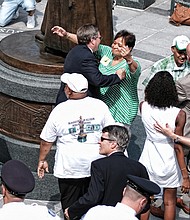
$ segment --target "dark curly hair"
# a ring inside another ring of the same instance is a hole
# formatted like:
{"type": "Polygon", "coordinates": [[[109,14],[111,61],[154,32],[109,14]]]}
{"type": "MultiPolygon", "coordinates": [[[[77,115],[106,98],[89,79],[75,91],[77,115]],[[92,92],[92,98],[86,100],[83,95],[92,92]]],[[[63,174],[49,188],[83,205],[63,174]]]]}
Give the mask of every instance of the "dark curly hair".
{"type": "Polygon", "coordinates": [[[145,100],[152,106],[160,108],[164,108],[173,106],[177,106],[178,102],[178,97],[176,88],[175,83],[172,76],[169,72],[165,71],[159,71],[161,72],[157,72],[154,76],[149,82],[146,88],[145,89],[145,100]]]}

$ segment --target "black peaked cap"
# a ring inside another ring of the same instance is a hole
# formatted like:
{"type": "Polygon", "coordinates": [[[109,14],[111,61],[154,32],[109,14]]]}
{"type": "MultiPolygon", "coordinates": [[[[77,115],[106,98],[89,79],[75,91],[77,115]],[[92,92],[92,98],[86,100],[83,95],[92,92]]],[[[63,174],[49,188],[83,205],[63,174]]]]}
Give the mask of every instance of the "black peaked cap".
{"type": "Polygon", "coordinates": [[[155,183],[147,179],[136,176],[131,175],[127,175],[128,179],[127,184],[128,185],[135,190],[146,197],[148,197],[152,196],[156,194],[159,194],[161,190],[159,186],[155,183]]]}
{"type": "Polygon", "coordinates": [[[1,175],[2,181],[10,193],[16,196],[23,195],[24,195],[30,192],[34,189],[35,185],[35,180],[33,175],[29,168],[22,162],[17,160],[8,160],[3,166],[1,171],[1,175]]]}

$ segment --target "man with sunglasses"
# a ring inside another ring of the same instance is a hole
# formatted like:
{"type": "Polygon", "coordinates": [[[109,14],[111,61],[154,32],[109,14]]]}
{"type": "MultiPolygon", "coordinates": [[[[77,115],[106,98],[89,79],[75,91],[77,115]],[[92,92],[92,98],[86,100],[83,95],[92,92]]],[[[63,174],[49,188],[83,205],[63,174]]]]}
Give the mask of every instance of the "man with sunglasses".
{"type": "MultiPolygon", "coordinates": [[[[89,86],[88,91],[88,95],[92,97],[97,98],[99,93],[99,87],[102,87],[114,85],[120,83],[122,79],[124,79],[126,75],[126,71],[122,68],[118,70],[113,74],[108,75],[104,75],[99,71],[98,66],[98,61],[94,54],[95,51],[97,51],[102,38],[99,29],[95,25],[91,24],[85,24],[78,28],[76,35],[72,33],[66,31],[62,27],[58,26],[54,26],[52,29],[53,34],[57,34],[58,36],[66,38],[73,42],[78,44],[70,50],[66,57],[64,64],[64,72],[69,73],[73,73],[73,72],[81,74],[88,80],[89,86]]],[[[64,85],[62,82],[58,93],[56,101],[56,105],[62,102],[67,100],[67,99],[63,91],[64,85]]]]}
{"type": "Polygon", "coordinates": [[[168,57],[162,59],[156,62],[152,67],[149,74],[142,83],[142,84],[146,86],[150,80],[155,74],[156,73],[160,71],[168,71],[173,77],[174,81],[176,81],[181,78],[185,76],[190,73],[190,63],[187,59],[187,55],[186,48],[189,42],[190,42],[188,37],[183,35],[181,35],[174,38],[173,41],[171,48],[171,50],[173,54],[168,57]]]}
{"type": "MultiPolygon", "coordinates": [[[[102,128],[102,135],[99,142],[100,147],[99,152],[100,155],[104,155],[107,157],[93,161],[91,165],[91,180],[89,185],[88,192],[85,194],[65,211],[65,215],[67,219],[79,219],[83,215],[91,208],[97,205],[107,205],[114,206],[121,201],[122,197],[123,190],[126,185],[127,175],[129,174],[149,179],[148,174],[145,167],[140,163],[125,156],[124,152],[129,141],[129,135],[127,127],[116,125],[110,125],[102,128]]],[[[147,213],[145,213],[143,219],[148,219],[147,213]]]]}

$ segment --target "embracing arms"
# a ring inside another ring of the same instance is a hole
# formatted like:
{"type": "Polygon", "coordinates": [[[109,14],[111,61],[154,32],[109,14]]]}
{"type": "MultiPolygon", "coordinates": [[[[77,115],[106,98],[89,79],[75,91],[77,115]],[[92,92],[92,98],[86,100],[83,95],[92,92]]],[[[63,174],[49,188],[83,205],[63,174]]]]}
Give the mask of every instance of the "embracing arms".
{"type": "MultiPolygon", "coordinates": [[[[183,193],[188,193],[188,192],[190,188],[190,183],[188,173],[185,162],[184,158],[184,154],[182,146],[179,141],[175,141],[174,148],[178,162],[179,166],[180,167],[183,179],[182,183],[181,190],[183,193]]],[[[184,111],[182,110],[181,109],[176,119],[176,123],[175,134],[171,136],[175,139],[174,135],[176,135],[176,138],[182,136],[182,133],[185,122],[186,116],[184,111]]],[[[167,132],[164,131],[164,127],[162,127],[157,121],[156,124],[154,126],[156,130],[166,135],[168,134],[168,130],[167,132]]]]}

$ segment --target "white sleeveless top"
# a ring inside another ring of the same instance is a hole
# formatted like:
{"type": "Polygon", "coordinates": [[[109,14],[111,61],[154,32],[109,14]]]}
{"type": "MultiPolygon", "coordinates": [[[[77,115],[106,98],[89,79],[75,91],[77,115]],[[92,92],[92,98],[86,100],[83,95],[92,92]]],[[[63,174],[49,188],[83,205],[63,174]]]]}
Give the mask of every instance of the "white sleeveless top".
{"type": "Polygon", "coordinates": [[[141,112],[142,116],[142,120],[145,128],[147,137],[145,143],[143,151],[139,160],[143,164],[144,164],[148,171],[150,180],[155,182],[162,188],[172,187],[177,187],[181,185],[182,178],[181,173],[176,156],[174,149],[174,144],[172,140],[154,129],[154,125],[156,121],[164,125],[168,123],[170,127],[175,128],[175,124],[176,118],[180,110],[179,108],[173,107],[162,109],[155,107],[150,106],[147,102],[143,102],[141,112]]]}

